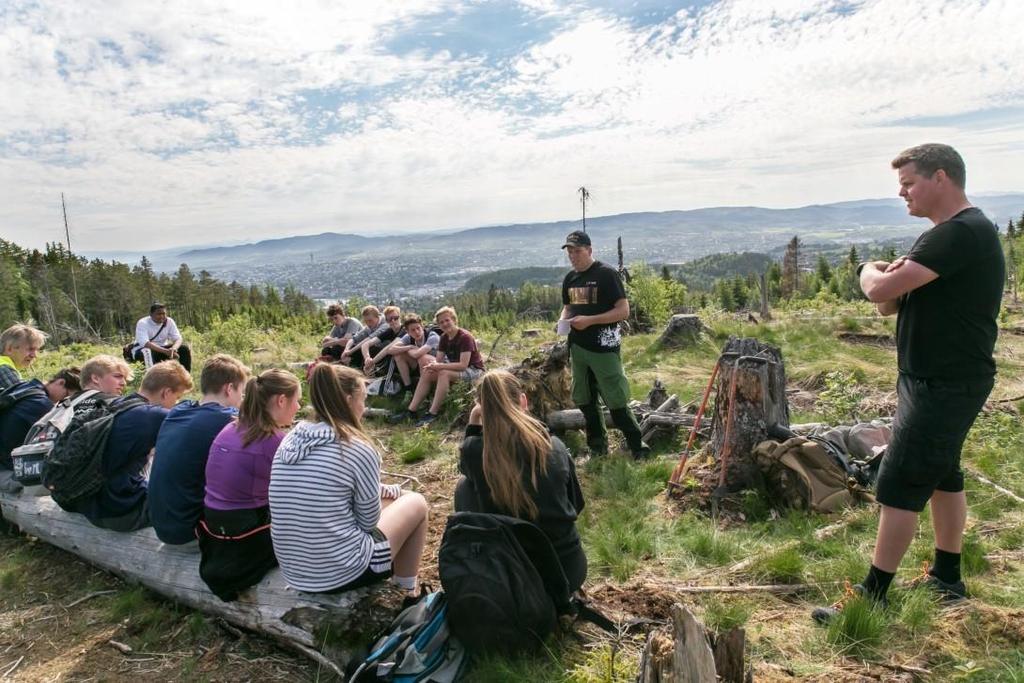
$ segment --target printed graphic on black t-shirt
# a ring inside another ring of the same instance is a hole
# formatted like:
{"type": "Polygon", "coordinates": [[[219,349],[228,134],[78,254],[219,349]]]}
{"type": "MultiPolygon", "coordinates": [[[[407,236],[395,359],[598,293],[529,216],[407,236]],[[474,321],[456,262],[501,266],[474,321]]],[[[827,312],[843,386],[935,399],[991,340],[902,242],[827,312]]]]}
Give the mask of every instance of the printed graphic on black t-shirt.
{"type": "Polygon", "coordinates": [[[948,221],[938,224],[918,237],[908,255],[909,259],[939,274],[938,279],[903,295],[897,321],[898,364],[900,371],[920,378],[957,379],[991,377],[995,372],[993,352],[997,334],[997,322],[1005,277],[1005,262],[995,227],[979,209],[971,207],[962,211],[948,221]]]}
{"type": "MultiPolygon", "coordinates": [[[[616,302],[626,296],[622,282],[617,271],[596,260],[585,272],[570,271],[564,278],[562,292],[563,304],[570,307],[570,317],[580,315],[598,315],[613,309],[616,302]]],[[[601,352],[614,352],[619,350],[621,343],[618,323],[602,325],[593,325],[583,330],[572,329],[569,334],[569,342],[590,351],[601,352]]]]}

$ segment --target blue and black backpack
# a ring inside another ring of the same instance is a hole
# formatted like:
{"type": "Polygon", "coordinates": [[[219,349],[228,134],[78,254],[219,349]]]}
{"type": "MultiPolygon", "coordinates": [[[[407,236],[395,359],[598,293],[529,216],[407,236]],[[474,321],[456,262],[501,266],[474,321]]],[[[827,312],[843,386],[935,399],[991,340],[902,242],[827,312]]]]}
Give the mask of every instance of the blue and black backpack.
{"type": "Polygon", "coordinates": [[[354,671],[349,679],[350,683],[369,683],[383,681],[410,683],[451,683],[458,680],[466,664],[465,649],[452,637],[447,624],[448,606],[444,592],[434,592],[426,595],[400,613],[354,671]]]}

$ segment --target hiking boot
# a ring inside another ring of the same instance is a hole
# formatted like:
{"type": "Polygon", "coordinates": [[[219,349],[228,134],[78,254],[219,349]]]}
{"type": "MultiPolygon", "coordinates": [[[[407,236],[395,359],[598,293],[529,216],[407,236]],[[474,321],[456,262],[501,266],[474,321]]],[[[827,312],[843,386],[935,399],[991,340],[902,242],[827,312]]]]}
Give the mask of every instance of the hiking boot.
{"type": "Polygon", "coordinates": [[[428,412],[416,422],[415,427],[423,427],[428,426],[436,420],[439,416],[429,412],[428,412]]]}
{"type": "Polygon", "coordinates": [[[641,441],[639,447],[630,451],[633,458],[637,460],[644,459],[650,457],[652,450],[650,446],[645,442],[641,441]]]}
{"type": "Polygon", "coordinates": [[[407,410],[403,410],[392,415],[388,419],[389,424],[399,424],[408,421],[417,421],[418,415],[415,411],[407,410]]]}
{"type": "Polygon", "coordinates": [[[968,598],[966,587],[962,580],[951,583],[944,581],[930,572],[926,563],[921,575],[907,583],[907,587],[912,589],[921,588],[930,589],[936,593],[941,602],[948,603],[956,602],[968,598]]]}
{"type": "Polygon", "coordinates": [[[862,584],[851,584],[847,581],[844,594],[838,601],[827,607],[817,607],[812,610],[811,616],[814,621],[821,625],[828,625],[842,610],[844,605],[853,599],[859,598],[872,599],[879,605],[883,607],[888,607],[888,600],[884,597],[879,601],[872,596],[868,595],[862,584]]]}

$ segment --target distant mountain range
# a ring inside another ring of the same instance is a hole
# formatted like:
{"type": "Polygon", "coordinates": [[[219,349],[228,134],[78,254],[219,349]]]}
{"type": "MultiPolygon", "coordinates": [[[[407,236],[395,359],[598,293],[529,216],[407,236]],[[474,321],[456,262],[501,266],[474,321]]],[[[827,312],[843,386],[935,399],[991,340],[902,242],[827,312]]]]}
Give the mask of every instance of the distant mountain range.
{"type": "MultiPolygon", "coordinates": [[[[158,251],[147,254],[157,270],[173,270],[185,262],[194,270],[204,269],[221,278],[243,282],[293,283],[314,297],[343,297],[358,294],[373,298],[396,297],[458,288],[475,274],[507,268],[566,266],[560,246],[567,232],[582,227],[579,219],[545,223],[516,224],[387,236],[365,236],[330,232],[265,240],[249,244],[158,251]]],[[[783,209],[752,207],[720,207],[675,211],[630,213],[587,218],[587,230],[594,242],[596,257],[610,262],[616,259],[616,238],[622,237],[625,262],[683,263],[709,254],[737,251],[773,253],[797,233],[805,243],[842,245],[872,243],[916,235],[929,226],[928,221],[908,216],[904,202],[898,199],[870,199],[783,209]]],[[[1024,193],[978,195],[973,201],[1001,226],[1024,212],[1024,193]]],[[[142,254],[92,254],[91,256],[136,262],[142,254]]]]}

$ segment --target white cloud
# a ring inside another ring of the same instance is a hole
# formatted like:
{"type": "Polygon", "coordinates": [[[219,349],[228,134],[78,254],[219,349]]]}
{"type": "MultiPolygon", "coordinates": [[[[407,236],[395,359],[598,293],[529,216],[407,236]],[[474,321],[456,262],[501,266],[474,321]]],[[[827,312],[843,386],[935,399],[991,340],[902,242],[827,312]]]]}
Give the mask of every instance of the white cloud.
{"type": "Polygon", "coordinates": [[[996,107],[1024,109],[1024,47],[1016,34],[1024,19],[1024,4],[1011,0],[817,2],[734,0],[676,14],[654,27],[577,3],[536,0],[519,2],[530,18],[554,21],[558,28],[511,57],[489,61],[453,43],[447,50],[394,52],[391,43],[437,13],[467,18],[476,5],[427,0],[366,3],[220,3],[30,4],[0,12],[0,234],[35,246],[58,235],[59,192],[67,192],[74,226],[92,248],[139,247],[275,236],[287,232],[396,230],[564,218],[577,212],[575,188],[584,183],[593,190],[597,213],[734,204],[790,205],[891,194],[894,184],[885,163],[900,148],[927,140],[949,141],[965,153],[974,189],[1008,189],[1024,187],[1019,161],[1024,125],[1011,116],[987,123],[973,114],[996,107]]]}

